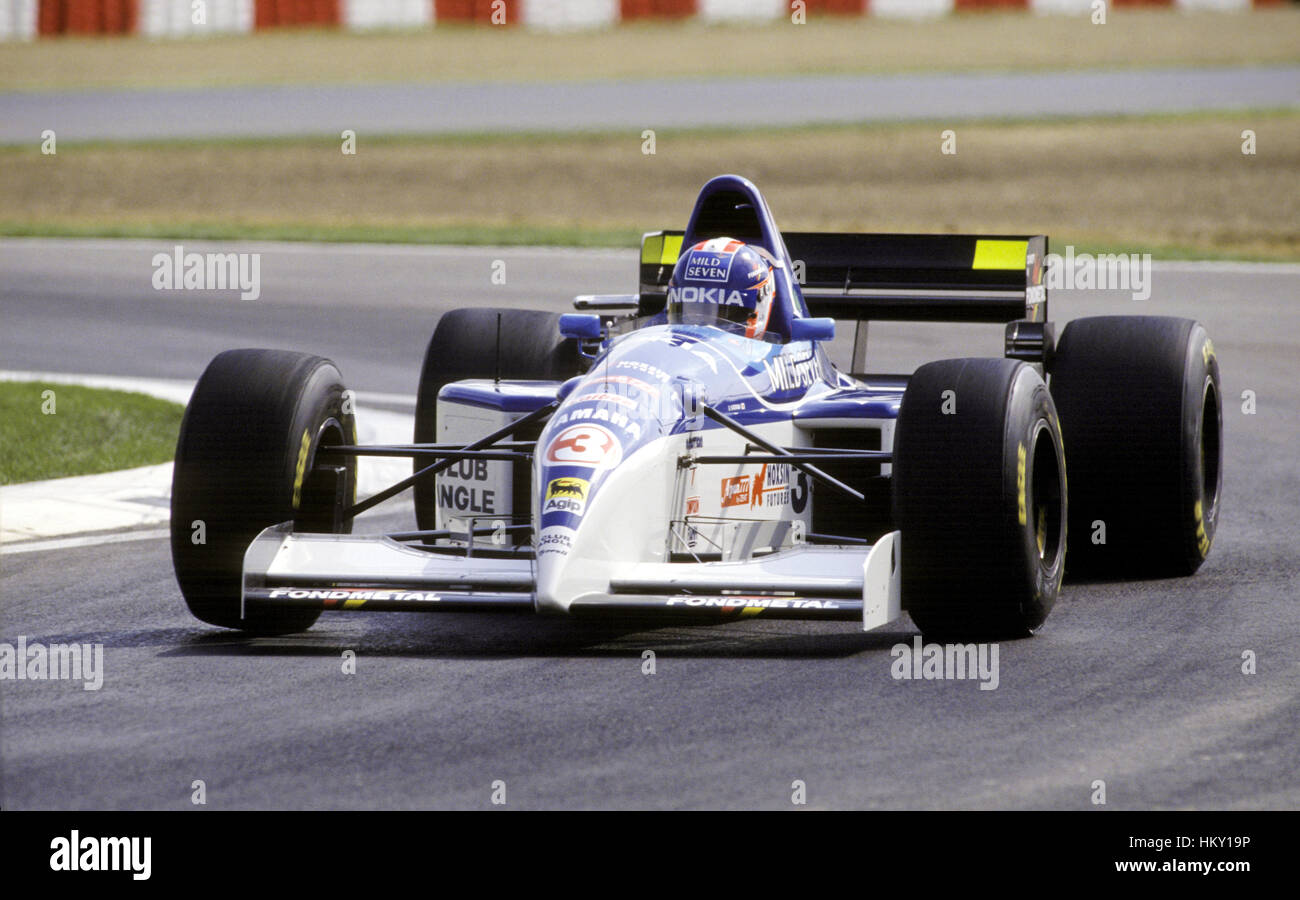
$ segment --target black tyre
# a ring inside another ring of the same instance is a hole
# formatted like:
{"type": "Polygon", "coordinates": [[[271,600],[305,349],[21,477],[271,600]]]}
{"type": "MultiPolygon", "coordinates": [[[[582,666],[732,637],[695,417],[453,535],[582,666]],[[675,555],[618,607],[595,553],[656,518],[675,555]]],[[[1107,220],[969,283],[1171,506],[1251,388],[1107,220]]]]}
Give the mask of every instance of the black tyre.
{"type": "Polygon", "coordinates": [[[1218,362],[1205,328],[1193,320],[1167,317],[1114,316],[1077,319],[1065,326],[1051,366],[1051,390],[1059,412],[1070,469],[1070,572],[1105,577],[1192,574],[1208,555],[1218,523],[1222,477],[1222,412],[1218,362]]]}
{"type": "MultiPolygon", "coordinates": [[[[462,379],[499,377],[505,379],[534,380],[563,380],[580,373],[580,358],[575,341],[562,338],[558,329],[560,315],[531,310],[485,308],[453,310],[441,316],[427,347],[420,378],[415,419],[414,440],[418,443],[438,442],[436,407],[438,393],[444,385],[462,379]]],[[[417,523],[422,530],[435,528],[436,497],[434,479],[423,479],[414,486],[417,523]]],[[[429,464],[416,460],[414,471],[429,464]]]]}
{"type": "Polygon", "coordinates": [[[1067,520],[1062,442],[1050,393],[1035,369],[1021,362],[1003,359],[959,359],[934,362],[920,367],[908,382],[896,428],[893,468],[893,504],[901,539],[902,603],[926,636],[994,639],[1026,636],[1045,621],[1057,597],[1063,574],[1067,520]]]}
{"type": "Polygon", "coordinates": [[[262,634],[283,634],[308,629],[318,616],[318,611],[249,609],[248,618],[239,618],[243,556],[252,539],[266,527],[294,519],[296,530],[320,532],[349,532],[352,524],[340,514],[355,498],[355,458],[316,461],[318,447],[356,442],[354,415],[344,411],[344,387],[338,369],[327,359],[289,351],[246,349],[223,352],[212,360],[195,387],[181,426],[173,474],[171,512],[171,545],[175,572],[188,607],[196,617],[211,624],[262,634]]]}

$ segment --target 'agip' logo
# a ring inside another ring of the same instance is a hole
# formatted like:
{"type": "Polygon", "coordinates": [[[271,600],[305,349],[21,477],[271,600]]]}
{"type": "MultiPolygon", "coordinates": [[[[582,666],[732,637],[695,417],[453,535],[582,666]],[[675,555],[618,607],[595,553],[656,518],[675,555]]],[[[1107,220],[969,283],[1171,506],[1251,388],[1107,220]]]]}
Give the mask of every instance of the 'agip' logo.
{"type": "Polygon", "coordinates": [[[551,480],[548,484],[542,513],[555,512],[567,512],[574,515],[582,515],[589,488],[588,480],[570,477],[564,477],[551,480]]]}
{"type": "Polygon", "coordinates": [[[583,479],[566,477],[551,480],[548,485],[546,499],[561,498],[574,499],[580,501],[586,500],[589,482],[583,479]]]}

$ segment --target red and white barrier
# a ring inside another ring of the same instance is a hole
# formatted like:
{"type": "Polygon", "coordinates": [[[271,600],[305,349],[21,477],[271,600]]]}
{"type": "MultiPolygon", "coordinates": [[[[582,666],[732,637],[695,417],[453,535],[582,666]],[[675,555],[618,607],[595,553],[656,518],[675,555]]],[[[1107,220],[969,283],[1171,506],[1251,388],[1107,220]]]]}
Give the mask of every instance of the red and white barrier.
{"type": "Polygon", "coordinates": [[[138,31],[152,37],[164,37],[251,31],[253,26],[253,12],[254,0],[206,0],[202,7],[195,6],[194,0],[139,0],[140,7],[138,31]]]}
{"type": "Polygon", "coordinates": [[[569,0],[565,2],[548,2],[544,0],[524,0],[519,9],[520,21],[525,26],[556,30],[601,27],[617,23],[621,17],[619,0],[569,0]]]}
{"type": "Polygon", "coordinates": [[[395,28],[413,28],[431,25],[434,20],[434,4],[428,0],[343,0],[340,24],[349,29],[357,30],[395,28]]]}
{"type": "Polygon", "coordinates": [[[37,0],[0,0],[0,41],[13,40],[29,40],[37,35],[37,0]]]}
{"type": "MultiPolygon", "coordinates": [[[[697,17],[705,22],[774,21],[801,11],[806,18],[827,14],[922,18],[977,9],[1025,9],[1040,13],[1089,14],[1096,0],[0,0],[0,40],[24,40],[44,35],[135,33],[161,37],[237,32],[288,26],[341,27],[351,30],[427,27],[436,23],[478,23],[555,30],[605,27],[624,21],[697,17]]],[[[1237,11],[1257,6],[1279,6],[1286,0],[1107,0],[1111,7],[1166,6],[1197,10],[1237,11]]]]}

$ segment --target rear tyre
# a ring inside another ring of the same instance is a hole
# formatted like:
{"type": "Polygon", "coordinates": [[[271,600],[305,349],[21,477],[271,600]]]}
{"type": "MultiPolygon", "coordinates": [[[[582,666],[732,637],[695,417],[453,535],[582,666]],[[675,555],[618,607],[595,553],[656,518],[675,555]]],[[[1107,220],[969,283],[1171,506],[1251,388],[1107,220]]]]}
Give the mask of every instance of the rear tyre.
{"type": "MultiPolygon", "coordinates": [[[[426,350],[418,390],[414,436],[415,443],[434,443],[439,440],[436,412],[438,392],[447,384],[464,379],[496,377],[523,380],[564,380],[580,372],[580,358],[575,341],[564,339],[559,332],[559,315],[534,310],[488,309],[456,309],[441,316],[426,350]]],[[[414,485],[417,524],[421,530],[435,529],[436,497],[434,480],[426,477],[414,485]]],[[[430,463],[417,459],[414,464],[415,472],[430,463]]]]}
{"type": "Polygon", "coordinates": [[[919,368],[908,383],[897,422],[893,466],[893,505],[901,537],[902,603],[926,636],[1000,639],[1026,636],[1045,621],[1057,597],[1063,574],[1066,532],[1065,467],[1061,439],[1051,396],[1036,370],[1021,362],[1003,359],[956,359],[930,363],[919,368]]]}
{"type": "Polygon", "coordinates": [[[1204,327],[1194,320],[1166,317],[1109,316],[1072,320],[1063,331],[1051,368],[1051,390],[1058,409],[1070,463],[1070,573],[1103,577],[1185,575],[1195,572],[1208,554],[1217,526],[1222,478],[1222,410],[1218,360],[1204,327]]]}
{"type": "Polygon", "coordinates": [[[205,623],[262,634],[281,634],[305,630],[318,618],[318,611],[250,609],[247,619],[239,617],[243,555],[254,537],[266,527],[293,519],[296,530],[347,533],[352,523],[341,514],[355,499],[355,457],[316,464],[318,448],[356,442],[354,414],[344,410],[344,387],[338,369],[327,359],[289,351],[245,349],[224,352],[213,359],[196,385],[181,426],[173,474],[171,512],[171,547],[176,576],[190,611],[205,623]]]}

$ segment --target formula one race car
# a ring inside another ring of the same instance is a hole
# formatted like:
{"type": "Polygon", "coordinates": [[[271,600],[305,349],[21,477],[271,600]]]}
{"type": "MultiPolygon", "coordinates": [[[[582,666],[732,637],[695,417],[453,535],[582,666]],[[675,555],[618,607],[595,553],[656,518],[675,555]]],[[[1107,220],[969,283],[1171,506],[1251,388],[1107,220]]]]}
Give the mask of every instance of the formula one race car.
{"type": "Polygon", "coordinates": [[[279,350],[232,350],[215,357],[195,387],[181,430],[172,485],[172,551],[178,581],[192,614],[215,625],[271,634],[305,630],[324,610],[527,612],[710,623],[752,616],[856,621],[874,629],[908,612],[923,633],[968,638],[1025,636],[1043,624],[1058,595],[1069,549],[1070,569],[1109,575],[1192,574],[1214,538],[1221,481],[1220,375],[1212,344],[1200,323],[1176,318],[1106,317],[1073,320],[1056,341],[1043,280],[1046,237],[780,233],[760,192],[744,178],[721,175],[704,185],[685,231],[652,232],[643,237],[638,294],[578,297],[576,315],[505,309],[461,309],[442,316],[429,343],[419,383],[414,444],[361,447],[340,372],[327,359],[279,350]],[[951,359],[925,364],[909,376],[863,375],[865,348],[854,343],[852,373],[836,370],[825,349],[839,322],[874,320],[1004,322],[1005,358],[951,359]],[[417,529],[401,533],[351,535],[353,517],[413,487],[417,529]],[[360,456],[410,456],[414,474],[364,500],[356,500],[356,462],[360,456]]]}

